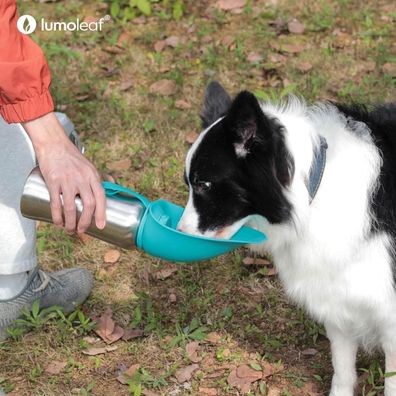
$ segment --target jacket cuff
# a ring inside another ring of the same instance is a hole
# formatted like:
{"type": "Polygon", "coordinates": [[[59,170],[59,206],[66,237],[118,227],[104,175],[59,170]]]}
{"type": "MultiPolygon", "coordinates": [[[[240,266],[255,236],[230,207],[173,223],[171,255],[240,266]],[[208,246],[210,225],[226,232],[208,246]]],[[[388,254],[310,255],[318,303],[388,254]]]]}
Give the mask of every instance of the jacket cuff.
{"type": "Polygon", "coordinates": [[[34,119],[38,118],[54,110],[54,105],[52,97],[49,91],[47,90],[38,96],[33,97],[23,101],[11,104],[5,104],[0,107],[0,114],[4,119],[8,123],[18,123],[30,121],[34,119]]]}

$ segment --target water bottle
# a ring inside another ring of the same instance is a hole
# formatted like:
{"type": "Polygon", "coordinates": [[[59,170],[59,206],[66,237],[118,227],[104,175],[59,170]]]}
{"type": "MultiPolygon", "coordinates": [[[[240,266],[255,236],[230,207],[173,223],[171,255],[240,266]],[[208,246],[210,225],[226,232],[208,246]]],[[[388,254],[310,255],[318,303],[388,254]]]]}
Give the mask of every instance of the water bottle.
{"type": "MultiPolygon", "coordinates": [[[[128,249],[133,249],[136,243],[136,237],[140,222],[146,209],[143,203],[139,200],[129,196],[127,200],[120,199],[120,195],[116,198],[106,197],[106,224],[105,228],[101,230],[96,227],[94,218],[86,233],[87,234],[120,247],[128,249]]],[[[21,213],[26,217],[35,220],[48,222],[52,222],[52,218],[50,204],[50,194],[38,166],[31,171],[26,181],[20,203],[21,213]]],[[[77,212],[78,219],[83,211],[83,204],[81,199],[77,196],[75,201],[77,212]]]]}

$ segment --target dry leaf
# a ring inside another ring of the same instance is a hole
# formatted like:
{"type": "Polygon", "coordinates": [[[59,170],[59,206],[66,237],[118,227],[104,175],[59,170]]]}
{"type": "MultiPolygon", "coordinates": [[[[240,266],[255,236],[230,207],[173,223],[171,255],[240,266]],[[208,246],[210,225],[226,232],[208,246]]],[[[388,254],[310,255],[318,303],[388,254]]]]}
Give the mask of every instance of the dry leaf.
{"type": "Polygon", "coordinates": [[[115,328],[115,324],[112,318],[112,311],[109,307],[102,315],[99,319],[96,320],[97,324],[95,331],[103,340],[107,339],[108,336],[113,332],[115,328]]]}
{"type": "Polygon", "coordinates": [[[160,94],[164,96],[169,96],[175,94],[177,89],[175,81],[167,79],[164,79],[157,81],[151,85],[150,84],[149,91],[151,93],[155,93],[160,94]]]}
{"type": "Polygon", "coordinates": [[[270,363],[263,361],[265,362],[261,362],[261,363],[263,378],[265,378],[273,375],[277,370],[276,366],[270,363]]]}
{"type": "Polygon", "coordinates": [[[263,376],[263,372],[259,371],[253,369],[247,365],[243,365],[231,371],[227,379],[228,384],[239,389],[243,395],[244,394],[248,393],[250,389],[250,384],[261,379],[263,376]]]}
{"type": "Polygon", "coordinates": [[[235,39],[234,37],[230,36],[224,36],[221,40],[221,44],[227,48],[228,48],[234,43],[235,39]]]}
{"type": "Polygon", "coordinates": [[[76,96],[76,100],[80,102],[86,101],[86,100],[90,98],[90,94],[84,94],[76,96]]]}
{"type": "Polygon", "coordinates": [[[297,65],[297,69],[302,72],[305,73],[311,70],[313,66],[312,65],[311,63],[307,62],[302,62],[297,65]]]}
{"type": "Polygon", "coordinates": [[[165,44],[174,48],[179,44],[180,40],[180,38],[176,36],[171,36],[165,39],[165,44]]]}
{"type": "Polygon", "coordinates": [[[213,343],[215,344],[220,343],[221,339],[221,335],[215,332],[212,332],[208,333],[205,340],[208,342],[213,343]]]}
{"type": "Polygon", "coordinates": [[[56,375],[60,373],[67,365],[67,362],[53,361],[44,368],[45,372],[49,374],[56,375]]]}
{"type": "Polygon", "coordinates": [[[274,276],[278,274],[278,272],[276,268],[277,267],[269,267],[271,268],[267,268],[260,271],[261,274],[265,276],[274,276]]]}
{"type": "Polygon", "coordinates": [[[382,71],[386,74],[393,76],[391,77],[396,77],[396,64],[386,63],[382,66],[382,71]]]}
{"type": "Polygon", "coordinates": [[[290,33],[298,34],[302,34],[303,33],[305,29],[303,24],[297,20],[296,19],[292,19],[294,20],[289,21],[287,26],[290,33]]]}
{"type": "Polygon", "coordinates": [[[313,348],[309,348],[304,350],[301,352],[302,355],[307,356],[313,356],[317,354],[319,352],[315,349],[313,348]]]}
{"type": "Polygon", "coordinates": [[[193,363],[197,363],[201,361],[202,359],[202,358],[198,356],[197,350],[199,346],[199,342],[195,341],[191,342],[186,345],[186,353],[188,357],[193,363]]]}
{"type": "Polygon", "coordinates": [[[262,56],[256,52],[250,52],[247,57],[247,60],[251,63],[256,63],[261,61],[262,60],[262,56]]]}
{"type": "Polygon", "coordinates": [[[303,44],[283,44],[281,48],[282,48],[282,51],[289,53],[299,53],[303,51],[305,47],[303,44]]]}
{"type": "Polygon", "coordinates": [[[176,294],[172,293],[170,293],[169,296],[169,302],[173,303],[177,302],[177,298],[176,294]]]}
{"type": "Polygon", "coordinates": [[[143,391],[143,395],[146,396],[160,396],[160,394],[149,389],[144,389],[143,391]]]}
{"type": "Polygon", "coordinates": [[[104,262],[107,263],[115,263],[119,260],[121,253],[117,250],[113,249],[107,251],[104,256],[104,262]]]}
{"type": "Polygon", "coordinates": [[[114,46],[115,47],[108,47],[110,46],[102,48],[106,52],[107,52],[111,54],[117,55],[122,53],[125,51],[122,48],[114,46]]]}
{"type": "Polygon", "coordinates": [[[108,344],[110,344],[115,342],[122,338],[124,334],[124,332],[123,328],[116,324],[114,328],[114,331],[110,334],[103,340],[108,344]]]}
{"type": "Polygon", "coordinates": [[[135,364],[131,366],[125,371],[118,376],[117,379],[121,384],[127,384],[128,380],[133,377],[140,368],[140,366],[139,364],[135,364]]]}
{"type": "Polygon", "coordinates": [[[108,346],[106,347],[96,348],[92,348],[85,350],[82,351],[83,354],[91,356],[95,356],[101,354],[105,354],[105,353],[117,350],[117,346],[108,346]]]}
{"type": "Polygon", "coordinates": [[[250,265],[263,266],[267,266],[271,265],[271,262],[265,259],[259,258],[249,257],[245,257],[242,261],[243,264],[248,266],[250,265]]]}
{"type": "Polygon", "coordinates": [[[175,107],[178,109],[184,110],[188,110],[191,109],[191,105],[186,101],[181,99],[175,101],[175,107]]]}
{"type": "Polygon", "coordinates": [[[161,40],[157,41],[154,45],[154,48],[156,52],[160,52],[165,48],[166,44],[165,40],[161,40]]]}
{"type": "Polygon", "coordinates": [[[107,168],[111,171],[120,171],[129,169],[131,165],[131,160],[129,159],[123,159],[112,163],[108,163],[107,166],[107,168]]]}
{"type": "Polygon", "coordinates": [[[133,81],[131,80],[126,80],[122,82],[121,82],[120,86],[120,90],[122,91],[126,91],[132,87],[133,85],[133,81]]]}
{"type": "Polygon", "coordinates": [[[128,341],[131,339],[142,337],[144,334],[143,330],[139,329],[125,329],[121,340],[128,341]]]}
{"type": "Polygon", "coordinates": [[[227,11],[235,9],[242,8],[246,5],[246,0],[219,0],[217,4],[218,8],[227,11]]]}
{"type": "Polygon", "coordinates": [[[168,278],[174,273],[178,270],[178,267],[171,264],[156,272],[155,275],[156,279],[160,280],[164,280],[168,278]]]}
{"type": "Polygon", "coordinates": [[[199,135],[195,132],[191,132],[186,135],[185,139],[187,143],[192,144],[195,142],[199,135]]]}
{"type": "Polygon", "coordinates": [[[191,379],[192,373],[199,368],[199,365],[197,364],[193,364],[179,369],[175,372],[175,376],[178,382],[181,383],[185,382],[191,379]]]}
{"type": "Polygon", "coordinates": [[[84,244],[88,244],[93,238],[87,234],[83,233],[79,233],[78,236],[79,240],[84,244]]]}
{"type": "Polygon", "coordinates": [[[119,35],[116,45],[118,47],[123,47],[130,42],[130,38],[129,33],[125,32],[124,32],[119,35]]]}
{"type": "Polygon", "coordinates": [[[216,396],[218,393],[216,388],[213,388],[199,387],[199,394],[209,395],[210,396],[216,396]]]}
{"type": "Polygon", "coordinates": [[[240,378],[247,378],[252,382],[253,382],[262,378],[263,374],[262,372],[254,369],[247,365],[242,365],[236,368],[236,375],[240,378]]]}
{"type": "Polygon", "coordinates": [[[281,396],[282,392],[282,390],[274,387],[271,387],[268,391],[267,396],[281,396]]]}
{"type": "Polygon", "coordinates": [[[94,337],[88,336],[87,336],[83,338],[84,341],[90,344],[94,344],[99,341],[99,339],[94,337]]]}

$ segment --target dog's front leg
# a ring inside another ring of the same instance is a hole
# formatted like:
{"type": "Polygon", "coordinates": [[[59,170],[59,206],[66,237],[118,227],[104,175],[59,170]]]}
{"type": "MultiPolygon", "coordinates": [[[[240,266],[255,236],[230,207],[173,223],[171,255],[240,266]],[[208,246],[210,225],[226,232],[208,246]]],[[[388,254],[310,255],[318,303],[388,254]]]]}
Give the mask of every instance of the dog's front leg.
{"type": "Polygon", "coordinates": [[[332,362],[334,370],[334,376],[333,374],[330,396],[353,396],[354,388],[356,380],[356,368],[355,368],[357,349],[358,346],[356,340],[341,331],[337,328],[331,325],[326,325],[326,329],[327,335],[331,342],[332,362]]]}
{"type": "MultiPolygon", "coordinates": [[[[392,351],[385,349],[385,370],[388,375],[389,375],[396,372],[396,353],[392,351]]],[[[385,396],[396,396],[396,375],[393,375],[386,378],[385,379],[385,396]]]]}

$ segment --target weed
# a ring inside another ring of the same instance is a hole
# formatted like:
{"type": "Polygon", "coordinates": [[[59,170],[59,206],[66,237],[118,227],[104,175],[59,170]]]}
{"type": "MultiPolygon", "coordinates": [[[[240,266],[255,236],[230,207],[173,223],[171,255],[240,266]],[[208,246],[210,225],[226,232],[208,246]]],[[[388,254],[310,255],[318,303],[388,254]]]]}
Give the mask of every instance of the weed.
{"type": "Polygon", "coordinates": [[[177,335],[169,342],[168,347],[172,348],[178,345],[183,345],[190,341],[199,341],[204,340],[207,336],[206,331],[207,333],[208,328],[200,325],[198,319],[193,318],[188,326],[182,328],[178,322],[176,324],[176,331],[177,335]]]}

